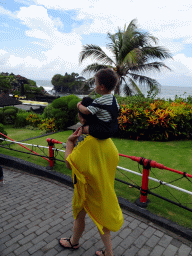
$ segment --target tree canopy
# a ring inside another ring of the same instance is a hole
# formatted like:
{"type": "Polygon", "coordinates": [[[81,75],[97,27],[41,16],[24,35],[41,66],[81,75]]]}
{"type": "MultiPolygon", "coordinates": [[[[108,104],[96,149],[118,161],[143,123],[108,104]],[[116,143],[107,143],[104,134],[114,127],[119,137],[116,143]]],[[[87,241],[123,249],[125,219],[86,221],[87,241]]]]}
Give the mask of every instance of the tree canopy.
{"type": "MultiPolygon", "coordinates": [[[[158,39],[153,36],[147,32],[140,31],[136,25],[136,21],[134,18],[127,27],[126,24],[122,31],[119,27],[117,33],[114,34],[108,33],[108,38],[111,42],[106,47],[112,52],[112,57],[109,57],[99,46],[91,44],[84,45],[83,49],[80,53],[79,61],[81,63],[86,59],[90,57],[96,61],[99,61],[87,66],[83,71],[83,73],[89,72],[95,73],[101,69],[106,68],[112,68],[117,74],[119,78],[119,82],[115,89],[115,94],[120,94],[120,88],[123,83],[124,87],[124,91],[127,95],[131,95],[135,92],[141,94],[140,88],[139,87],[144,85],[148,86],[151,90],[155,90],[158,92],[160,88],[160,84],[156,80],[146,76],[146,72],[156,71],[160,72],[162,68],[166,68],[170,70],[164,63],[158,60],[168,59],[172,57],[168,50],[160,46],[156,46],[158,39]]],[[[94,84],[94,77],[90,80],[90,84],[94,84]]]]}
{"type": "Polygon", "coordinates": [[[69,74],[66,72],[64,76],[60,74],[58,74],[54,75],[51,81],[52,85],[54,86],[54,90],[57,92],[64,93],[74,93],[79,91],[83,86],[83,82],[85,79],[84,77],[80,77],[78,73],[71,72],[73,73],[69,74]]]}

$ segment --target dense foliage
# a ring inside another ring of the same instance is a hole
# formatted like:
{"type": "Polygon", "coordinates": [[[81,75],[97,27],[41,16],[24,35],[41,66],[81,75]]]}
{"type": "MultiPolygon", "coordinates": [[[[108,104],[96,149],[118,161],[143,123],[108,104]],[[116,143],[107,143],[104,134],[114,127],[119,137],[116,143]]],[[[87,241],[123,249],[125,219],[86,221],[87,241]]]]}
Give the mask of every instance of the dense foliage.
{"type": "Polygon", "coordinates": [[[181,99],[177,99],[176,101],[168,101],[157,99],[157,100],[142,98],[134,98],[129,101],[126,99],[122,99],[120,104],[121,108],[121,112],[119,118],[119,127],[120,129],[119,134],[121,137],[133,139],[152,140],[163,141],[167,140],[184,139],[192,139],[192,104],[187,102],[187,100],[181,102],[181,99]]]}
{"type": "MultiPolygon", "coordinates": [[[[3,124],[0,123],[0,133],[1,133],[5,135],[7,135],[7,133],[4,128],[3,124]]],[[[5,140],[5,137],[4,136],[0,134],[0,138],[4,138],[5,140]]],[[[0,144],[2,141],[3,140],[0,140],[0,144]]]]}
{"type": "Polygon", "coordinates": [[[19,109],[13,106],[6,106],[8,107],[1,108],[0,111],[0,123],[5,124],[14,124],[15,122],[16,116],[19,110],[17,110],[19,109]]]}
{"type": "Polygon", "coordinates": [[[0,76],[0,92],[3,91],[8,91],[14,95],[25,95],[27,99],[32,99],[36,96],[34,95],[40,95],[44,94],[44,88],[42,87],[37,87],[36,82],[32,80],[26,78],[19,75],[14,75],[12,72],[11,74],[7,73],[1,73],[0,76]]]}
{"type": "Polygon", "coordinates": [[[74,72],[70,74],[66,73],[65,74],[64,76],[60,74],[58,74],[54,75],[51,81],[54,87],[54,89],[56,92],[65,93],[73,93],[79,91],[82,86],[83,86],[83,81],[86,79],[83,77],[79,77],[79,74],[74,72]]]}

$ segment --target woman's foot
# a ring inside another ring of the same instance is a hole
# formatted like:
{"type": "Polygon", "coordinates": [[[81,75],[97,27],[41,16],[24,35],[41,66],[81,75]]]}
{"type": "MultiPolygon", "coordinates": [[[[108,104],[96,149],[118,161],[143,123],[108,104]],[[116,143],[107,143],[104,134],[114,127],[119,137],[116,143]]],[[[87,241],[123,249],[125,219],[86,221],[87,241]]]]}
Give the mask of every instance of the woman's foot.
{"type": "Polygon", "coordinates": [[[71,238],[61,238],[59,242],[61,246],[67,249],[71,249],[75,250],[79,248],[79,244],[77,244],[73,245],[71,241],[71,238]]]}
{"type": "Polygon", "coordinates": [[[105,251],[101,250],[98,251],[97,250],[95,254],[99,256],[105,256],[105,251]]]}

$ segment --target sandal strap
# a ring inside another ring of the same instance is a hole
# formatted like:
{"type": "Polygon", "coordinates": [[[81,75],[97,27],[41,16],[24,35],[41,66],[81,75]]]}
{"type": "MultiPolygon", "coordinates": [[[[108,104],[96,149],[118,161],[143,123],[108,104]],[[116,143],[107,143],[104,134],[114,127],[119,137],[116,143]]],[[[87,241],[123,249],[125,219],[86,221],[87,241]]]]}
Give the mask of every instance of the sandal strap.
{"type": "Polygon", "coordinates": [[[67,239],[64,240],[67,240],[71,246],[71,248],[75,248],[74,247],[79,245],[79,243],[74,245],[72,245],[71,241],[71,237],[67,239]]]}

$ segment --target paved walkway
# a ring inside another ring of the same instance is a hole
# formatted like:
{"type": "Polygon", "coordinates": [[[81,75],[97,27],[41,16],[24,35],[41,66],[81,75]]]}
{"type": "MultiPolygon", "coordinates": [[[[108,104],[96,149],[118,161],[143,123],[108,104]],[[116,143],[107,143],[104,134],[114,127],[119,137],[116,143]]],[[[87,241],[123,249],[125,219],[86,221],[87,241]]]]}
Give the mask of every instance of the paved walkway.
{"type": "MultiPolygon", "coordinates": [[[[43,255],[50,256],[77,255],[94,256],[96,250],[103,247],[96,227],[90,218],[86,216],[86,229],[80,242],[81,246],[79,250],[75,251],[65,250],[58,244],[58,238],[71,236],[72,232],[73,221],[72,210],[72,201],[73,189],[57,182],[25,173],[11,168],[3,167],[5,184],[0,185],[0,256],[26,256],[30,255],[38,256],[43,255]]],[[[162,256],[160,255],[169,256],[192,256],[192,242],[184,239],[144,219],[124,210],[123,209],[124,219],[124,224],[120,231],[112,234],[112,240],[115,256],[162,256]]]]}

